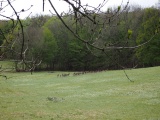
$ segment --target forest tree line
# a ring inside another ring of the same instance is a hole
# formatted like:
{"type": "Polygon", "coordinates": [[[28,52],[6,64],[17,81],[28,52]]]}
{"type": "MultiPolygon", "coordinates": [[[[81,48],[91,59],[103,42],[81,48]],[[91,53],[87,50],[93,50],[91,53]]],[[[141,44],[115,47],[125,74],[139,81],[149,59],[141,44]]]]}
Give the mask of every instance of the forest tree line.
{"type": "MultiPolygon", "coordinates": [[[[118,23],[112,22],[103,30],[99,29],[98,35],[104,35],[99,37],[95,44],[100,45],[106,41],[107,41],[107,46],[116,46],[129,46],[127,45],[137,46],[142,44],[148,41],[148,43],[134,49],[113,49],[107,50],[107,54],[103,54],[102,52],[91,47],[86,46],[83,42],[79,41],[62,23],[56,16],[45,16],[39,15],[29,18],[22,20],[24,27],[25,45],[27,49],[28,47],[25,57],[31,60],[33,59],[42,60],[42,63],[35,70],[58,70],[77,71],[98,70],[115,69],[139,67],[157,66],[160,65],[160,10],[155,8],[148,8],[142,9],[141,7],[133,6],[128,11],[123,12],[119,15],[119,19],[118,23]],[[128,41],[125,40],[128,39],[128,41]]],[[[0,20],[0,27],[4,35],[0,34],[0,46],[7,46],[12,49],[4,48],[6,47],[0,49],[0,54],[4,54],[3,60],[11,60],[15,61],[16,69],[26,69],[27,66],[19,64],[16,59],[20,56],[14,51],[20,51],[22,42],[17,40],[14,44],[12,39],[18,39],[16,36],[20,34],[19,29],[19,24],[14,30],[14,34],[7,31],[12,26],[12,21],[0,20]]],[[[89,38],[93,31],[89,31],[92,26],[87,22],[85,27],[77,26],[72,23],[72,16],[67,16],[63,18],[70,28],[78,27],[78,31],[84,39],[89,38]]],[[[99,14],[99,16],[104,16],[103,14],[99,14]]],[[[86,22],[83,19],[82,22],[86,22]]]]}

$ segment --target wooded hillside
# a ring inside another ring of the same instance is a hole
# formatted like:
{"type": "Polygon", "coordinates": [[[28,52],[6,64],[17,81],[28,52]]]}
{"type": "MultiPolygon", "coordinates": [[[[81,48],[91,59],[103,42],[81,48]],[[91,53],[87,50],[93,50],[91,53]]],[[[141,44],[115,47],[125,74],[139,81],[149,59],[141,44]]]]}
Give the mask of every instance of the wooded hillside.
{"type": "MultiPolygon", "coordinates": [[[[65,17],[64,19],[67,24],[73,31],[75,27],[81,38],[91,40],[91,36],[95,41],[96,46],[105,46],[108,48],[112,48],[112,46],[138,46],[133,49],[109,49],[105,50],[107,54],[105,54],[98,50],[93,48],[78,40],[62,23],[56,16],[40,16],[38,15],[34,17],[22,20],[24,27],[24,35],[26,40],[24,44],[27,50],[25,57],[31,60],[34,59],[38,61],[42,60],[42,63],[35,70],[67,70],[71,71],[76,70],[93,70],[116,69],[121,69],[122,67],[129,68],[136,67],[134,66],[140,67],[155,66],[160,65],[160,10],[153,8],[148,8],[144,9],[135,6],[127,11],[121,13],[118,18],[118,21],[109,21],[108,26],[103,26],[103,29],[97,27],[93,28],[90,22],[83,19],[81,20],[82,24],[72,24],[73,19],[71,15],[65,17]],[[98,32],[93,32],[96,28],[98,32]],[[99,39],[95,40],[97,35],[99,39]]],[[[14,29],[14,33],[7,32],[12,26],[12,20],[8,21],[0,20],[0,32],[5,34],[0,34],[0,46],[7,46],[12,49],[8,49],[5,47],[0,47],[0,54],[4,54],[2,60],[12,60],[17,62],[16,69],[19,70],[26,69],[27,66],[22,65],[17,63],[18,54],[14,51],[20,51],[22,42],[20,41],[13,42],[17,35],[21,36],[19,29],[20,25],[17,25],[14,29]]],[[[105,14],[98,14],[92,17],[100,16],[96,19],[102,20],[99,19],[105,17],[105,14]]],[[[112,14],[112,12],[109,13],[112,14]]]]}

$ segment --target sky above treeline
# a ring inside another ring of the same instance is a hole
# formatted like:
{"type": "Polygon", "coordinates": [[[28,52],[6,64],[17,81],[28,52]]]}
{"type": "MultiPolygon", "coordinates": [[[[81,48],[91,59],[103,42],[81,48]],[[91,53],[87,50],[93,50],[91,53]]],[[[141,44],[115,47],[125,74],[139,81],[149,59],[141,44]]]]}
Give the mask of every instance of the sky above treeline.
{"type": "MultiPolygon", "coordinates": [[[[22,19],[27,17],[28,15],[33,16],[35,16],[37,14],[50,14],[49,10],[53,11],[49,4],[48,0],[45,0],[45,11],[43,11],[43,0],[11,0],[13,1],[12,4],[16,10],[17,11],[21,11],[22,9],[26,10],[29,9],[28,11],[24,12],[19,15],[22,19]],[[30,6],[33,5],[32,7],[30,6]]],[[[114,7],[118,6],[122,4],[122,5],[126,5],[128,1],[129,1],[129,5],[139,5],[144,8],[145,7],[151,7],[158,3],[158,0],[110,0],[106,0],[107,2],[106,7],[105,5],[103,9],[106,9],[106,11],[108,7],[114,7]]],[[[56,8],[59,12],[67,11],[68,9],[68,4],[67,4],[62,0],[51,0],[56,8]]],[[[1,16],[3,15],[10,16],[14,13],[10,6],[8,6],[4,9],[0,11],[0,19],[4,19],[5,18],[1,16]]],[[[82,4],[88,4],[95,7],[97,6],[105,0],[80,0],[82,1],[82,4]]],[[[6,6],[4,5],[7,4],[7,2],[3,3],[2,2],[2,6],[6,6]]]]}

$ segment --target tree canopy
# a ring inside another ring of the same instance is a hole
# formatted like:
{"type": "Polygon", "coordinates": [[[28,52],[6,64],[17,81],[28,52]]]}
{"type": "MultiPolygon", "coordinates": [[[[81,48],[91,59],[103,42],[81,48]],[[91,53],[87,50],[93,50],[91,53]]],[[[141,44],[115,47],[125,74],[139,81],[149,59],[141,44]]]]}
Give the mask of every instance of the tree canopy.
{"type": "MultiPolygon", "coordinates": [[[[86,70],[109,69],[124,69],[128,67],[134,67],[137,65],[142,66],[151,66],[160,64],[160,44],[159,40],[160,32],[159,28],[160,24],[160,20],[159,17],[160,13],[159,9],[153,8],[149,8],[143,9],[138,6],[129,6],[127,2],[125,6],[120,5],[114,8],[108,8],[105,12],[103,9],[104,5],[108,3],[105,0],[96,7],[81,4],[81,0],[64,0],[69,6],[69,11],[60,13],[55,9],[54,4],[51,0],[48,1],[52,9],[55,13],[48,16],[39,15],[21,20],[18,15],[18,12],[14,8],[10,0],[6,0],[8,6],[12,8],[17,19],[2,15],[9,20],[0,20],[0,60],[9,59],[13,60],[17,63],[21,63],[25,67],[15,68],[33,71],[35,69],[40,70],[40,69],[63,70],[86,70]]],[[[43,7],[45,10],[44,4],[43,7]]]]}

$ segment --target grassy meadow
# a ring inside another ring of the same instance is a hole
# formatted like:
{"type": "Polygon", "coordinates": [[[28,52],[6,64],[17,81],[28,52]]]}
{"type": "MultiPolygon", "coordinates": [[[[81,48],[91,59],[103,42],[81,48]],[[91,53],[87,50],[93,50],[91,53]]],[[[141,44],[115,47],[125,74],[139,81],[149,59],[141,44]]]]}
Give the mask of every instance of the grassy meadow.
{"type": "Polygon", "coordinates": [[[6,72],[0,73],[8,76],[8,80],[0,76],[0,120],[160,120],[160,67],[153,67],[151,68],[135,69],[126,71],[129,76],[135,82],[130,82],[125,76],[123,71],[119,70],[115,71],[106,71],[95,73],[88,73],[83,75],[79,75],[73,76],[73,73],[71,71],[69,76],[65,77],[57,77],[57,75],[64,74],[69,72],[36,72],[32,75],[29,73],[22,73],[6,72]]]}

